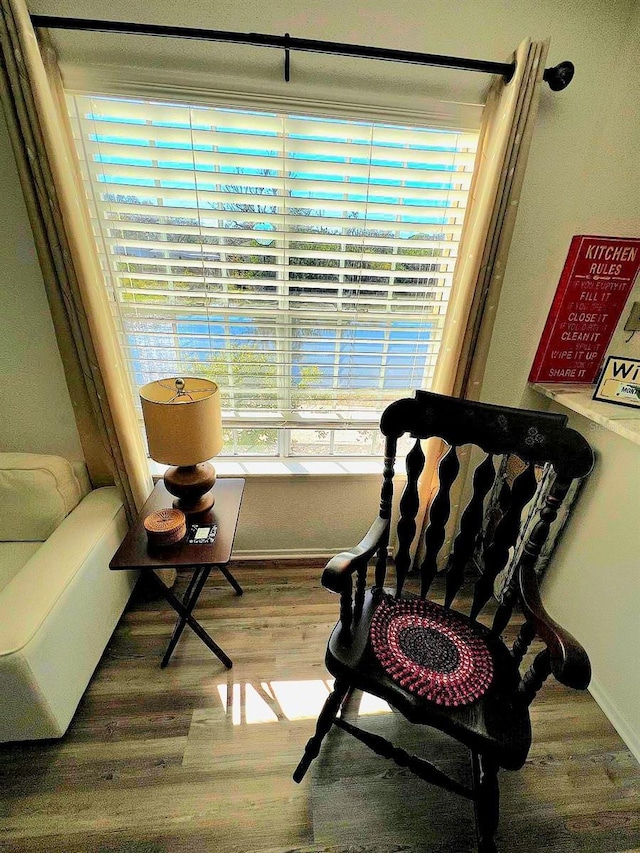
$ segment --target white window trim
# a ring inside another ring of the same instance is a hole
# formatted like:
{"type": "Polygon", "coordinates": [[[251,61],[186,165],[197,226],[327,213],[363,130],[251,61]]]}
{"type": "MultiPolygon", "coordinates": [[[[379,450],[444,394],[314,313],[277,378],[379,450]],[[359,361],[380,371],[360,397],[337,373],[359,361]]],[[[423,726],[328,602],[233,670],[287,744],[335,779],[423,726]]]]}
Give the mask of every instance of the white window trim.
{"type": "MultiPolygon", "coordinates": [[[[290,477],[333,478],[345,477],[379,481],[383,472],[383,462],[376,457],[301,457],[289,458],[267,457],[231,457],[219,456],[210,460],[219,477],[236,477],[268,479],[278,479],[290,477]]],[[[169,466],[158,463],[148,458],[150,474],[156,479],[162,477],[169,466]]],[[[404,468],[404,457],[398,455],[394,482],[402,481],[407,477],[404,468]]]]}

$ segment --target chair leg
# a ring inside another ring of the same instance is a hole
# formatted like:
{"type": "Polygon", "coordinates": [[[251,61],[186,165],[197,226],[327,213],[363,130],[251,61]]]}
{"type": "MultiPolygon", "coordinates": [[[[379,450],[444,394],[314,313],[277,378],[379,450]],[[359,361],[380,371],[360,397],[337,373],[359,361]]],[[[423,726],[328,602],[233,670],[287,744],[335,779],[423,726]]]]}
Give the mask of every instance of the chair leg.
{"type": "Polygon", "coordinates": [[[315,733],[307,743],[304,753],[293,775],[293,780],[297,783],[301,782],[313,760],[318,756],[323,739],[329,731],[338,712],[350,688],[348,683],[336,679],[334,689],[327,699],[321,711],[317,721],[315,733]]]}
{"type": "Polygon", "coordinates": [[[498,768],[497,764],[486,757],[472,751],[472,762],[473,784],[475,798],[474,802],[479,853],[497,853],[494,837],[499,821],[499,799],[498,768]]]}
{"type": "Polygon", "coordinates": [[[359,709],[360,702],[358,701],[354,706],[352,699],[355,688],[350,684],[341,705],[341,716],[344,717],[348,714],[350,718],[358,717],[359,709]]]}

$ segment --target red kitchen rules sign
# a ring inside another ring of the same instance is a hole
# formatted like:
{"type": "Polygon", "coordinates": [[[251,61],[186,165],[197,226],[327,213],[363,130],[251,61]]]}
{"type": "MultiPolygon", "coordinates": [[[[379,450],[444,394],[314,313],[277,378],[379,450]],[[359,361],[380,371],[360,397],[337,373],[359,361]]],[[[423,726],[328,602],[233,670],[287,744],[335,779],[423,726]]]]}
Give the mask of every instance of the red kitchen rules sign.
{"type": "Polygon", "coordinates": [[[626,238],[591,236],[581,235],[573,238],[529,377],[530,382],[564,382],[593,383],[640,267],[640,238],[626,238]]]}

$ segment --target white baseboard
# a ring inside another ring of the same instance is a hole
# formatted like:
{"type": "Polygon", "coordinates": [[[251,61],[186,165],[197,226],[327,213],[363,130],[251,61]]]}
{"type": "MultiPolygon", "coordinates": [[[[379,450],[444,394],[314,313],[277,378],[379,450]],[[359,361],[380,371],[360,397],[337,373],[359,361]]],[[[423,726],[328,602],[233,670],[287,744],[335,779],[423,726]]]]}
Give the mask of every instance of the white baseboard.
{"type": "Polygon", "coordinates": [[[288,549],[266,550],[253,549],[237,550],[233,550],[233,560],[280,560],[329,559],[341,550],[340,547],[332,550],[307,548],[308,549],[288,549]]]}
{"type": "Polygon", "coordinates": [[[633,726],[628,722],[620,711],[612,698],[594,676],[591,681],[589,691],[636,759],[640,764],[640,733],[634,730],[633,726]]]}
{"type": "MultiPolygon", "coordinates": [[[[354,546],[352,542],[352,546],[336,547],[329,550],[321,548],[309,548],[265,550],[254,549],[234,550],[232,556],[234,560],[279,560],[330,559],[337,554],[343,551],[347,551],[354,546]]],[[[393,547],[389,546],[388,553],[389,557],[393,559],[393,547]]]]}

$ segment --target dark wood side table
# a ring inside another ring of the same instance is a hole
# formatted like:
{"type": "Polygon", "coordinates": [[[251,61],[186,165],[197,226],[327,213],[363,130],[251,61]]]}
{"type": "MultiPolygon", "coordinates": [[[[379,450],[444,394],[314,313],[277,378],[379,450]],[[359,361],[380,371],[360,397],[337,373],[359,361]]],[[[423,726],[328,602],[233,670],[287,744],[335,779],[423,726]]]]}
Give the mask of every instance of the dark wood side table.
{"type": "Polygon", "coordinates": [[[125,570],[138,569],[147,573],[151,581],[178,614],[177,620],[161,665],[167,665],[184,629],[187,624],[229,670],[232,666],[232,661],[194,618],[193,611],[212,568],[218,568],[239,596],[243,590],[228,568],[236,530],[245,482],[243,478],[218,479],[214,486],[215,503],[210,512],[187,518],[187,534],[191,524],[196,522],[201,526],[217,524],[217,534],[212,544],[189,544],[186,539],[174,545],[161,547],[149,546],[143,520],[150,512],[172,506],[173,497],[167,492],[163,482],[159,481],[141,511],[136,522],[123,541],[110,563],[110,570],[125,570]],[[153,569],[193,570],[189,584],[182,601],[166,586],[153,569]]]}

